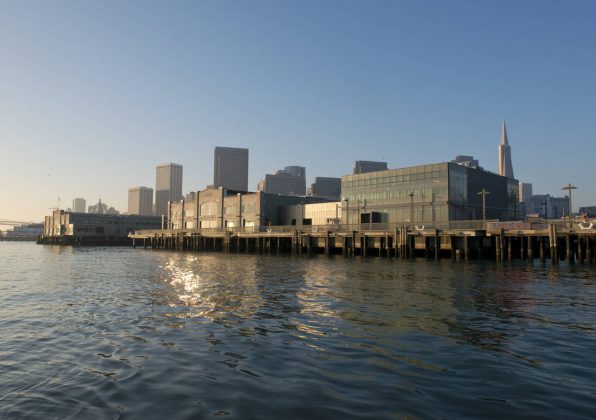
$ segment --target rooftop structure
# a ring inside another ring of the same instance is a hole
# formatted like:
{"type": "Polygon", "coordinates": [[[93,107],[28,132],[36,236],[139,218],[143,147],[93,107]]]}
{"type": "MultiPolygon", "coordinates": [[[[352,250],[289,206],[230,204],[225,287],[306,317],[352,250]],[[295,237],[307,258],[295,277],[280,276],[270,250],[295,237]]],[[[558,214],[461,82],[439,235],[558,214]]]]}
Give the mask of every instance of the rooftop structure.
{"type": "Polygon", "coordinates": [[[479,164],[478,160],[473,158],[473,156],[463,155],[457,155],[454,160],[451,161],[451,163],[454,163],[459,165],[477,169],[482,169],[479,164]]]}

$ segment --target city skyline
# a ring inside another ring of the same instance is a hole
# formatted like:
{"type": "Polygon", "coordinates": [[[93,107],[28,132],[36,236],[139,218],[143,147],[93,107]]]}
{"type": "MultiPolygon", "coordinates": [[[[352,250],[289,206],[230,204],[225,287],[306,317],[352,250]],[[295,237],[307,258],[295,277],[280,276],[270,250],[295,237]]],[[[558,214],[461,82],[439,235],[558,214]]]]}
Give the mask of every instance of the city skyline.
{"type": "Polygon", "coordinates": [[[290,160],[308,168],[307,185],[318,177],[336,177],[351,173],[354,160],[386,160],[391,168],[450,160],[455,154],[473,155],[485,169],[497,172],[496,146],[499,141],[499,122],[506,118],[514,152],[516,179],[533,184],[535,194],[559,195],[560,188],[570,181],[580,188],[574,192],[574,209],[595,204],[596,186],[589,183],[596,173],[589,157],[594,144],[591,111],[596,89],[592,75],[596,69],[592,41],[596,32],[589,18],[596,10],[592,2],[575,2],[572,7],[550,2],[509,3],[507,7],[459,2],[426,4],[413,3],[340,6],[333,1],[324,3],[232,5],[226,2],[193,4],[167,9],[155,3],[121,5],[117,12],[99,4],[75,5],[64,3],[7,3],[0,18],[1,46],[11,60],[0,67],[0,84],[3,88],[0,137],[4,151],[6,176],[1,179],[0,218],[38,222],[61,196],[62,206],[79,196],[94,204],[99,197],[122,211],[127,208],[127,189],[132,185],[151,185],[155,164],[171,160],[185,166],[184,194],[211,184],[213,146],[233,145],[250,149],[249,189],[290,160]]]}

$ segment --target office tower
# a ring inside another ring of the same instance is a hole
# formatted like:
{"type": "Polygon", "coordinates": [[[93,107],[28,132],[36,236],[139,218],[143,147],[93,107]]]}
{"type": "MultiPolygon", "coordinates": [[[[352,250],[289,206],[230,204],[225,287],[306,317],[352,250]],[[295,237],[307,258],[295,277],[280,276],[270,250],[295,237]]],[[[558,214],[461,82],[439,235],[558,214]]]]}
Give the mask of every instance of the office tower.
{"type": "Polygon", "coordinates": [[[354,168],[354,174],[358,174],[378,171],[387,170],[387,162],[367,161],[356,161],[354,168]]]}
{"type": "Polygon", "coordinates": [[[83,198],[74,198],[73,201],[72,207],[72,211],[75,212],[85,213],[86,211],[86,200],[83,198]]]}
{"type": "Polygon", "coordinates": [[[155,205],[155,215],[158,216],[167,215],[167,205],[168,201],[178,201],[182,199],[182,183],[183,169],[182,165],[171,163],[157,165],[156,172],[155,205]]]}
{"type": "Polygon", "coordinates": [[[262,191],[273,194],[306,196],[306,189],[305,168],[300,166],[286,166],[283,170],[279,170],[274,174],[267,174],[265,177],[264,184],[259,183],[258,188],[263,188],[262,191]]]}
{"type": "Polygon", "coordinates": [[[128,214],[132,215],[136,215],[151,216],[153,213],[152,209],[153,203],[153,188],[144,187],[137,187],[129,188],[128,193],[128,214]]]}
{"type": "Polygon", "coordinates": [[[310,193],[313,196],[321,197],[336,201],[340,200],[341,190],[341,178],[325,177],[316,177],[315,182],[311,184],[310,193]]]}
{"type": "Polygon", "coordinates": [[[499,175],[504,176],[508,178],[514,178],[513,168],[512,166],[511,149],[508,142],[508,138],[506,128],[506,124],[504,120],[502,124],[501,141],[498,150],[499,151],[498,156],[499,159],[498,164],[499,165],[498,172],[499,175]]]}
{"type": "Polygon", "coordinates": [[[533,195],[532,192],[532,184],[530,183],[524,183],[520,182],[519,185],[519,191],[518,196],[520,204],[521,203],[525,203],[529,198],[529,197],[533,195]]]}
{"type": "Polygon", "coordinates": [[[215,147],[214,156],[214,177],[213,186],[217,188],[221,187],[232,190],[239,191],[248,191],[248,149],[241,148],[221,147],[215,147]]]}

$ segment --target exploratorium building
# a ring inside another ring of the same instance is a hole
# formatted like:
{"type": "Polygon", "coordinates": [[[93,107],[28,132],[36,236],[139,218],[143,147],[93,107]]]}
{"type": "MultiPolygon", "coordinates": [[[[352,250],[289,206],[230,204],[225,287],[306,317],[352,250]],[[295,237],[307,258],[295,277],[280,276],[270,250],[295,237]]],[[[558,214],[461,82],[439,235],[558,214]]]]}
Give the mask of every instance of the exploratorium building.
{"type": "Polygon", "coordinates": [[[483,193],[484,189],[486,220],[512,220],[516,218],[518,200],[517,195],[518,181],[483,170],[445,162],[404,168],[357,174],[343,176],[341,182],[342,204],[342,223],[352,226],[354,230],[381,227],[391,228],[399,225],[454,228],[471,224],[461,222],[473,220],[483,222],[483,193]]]}

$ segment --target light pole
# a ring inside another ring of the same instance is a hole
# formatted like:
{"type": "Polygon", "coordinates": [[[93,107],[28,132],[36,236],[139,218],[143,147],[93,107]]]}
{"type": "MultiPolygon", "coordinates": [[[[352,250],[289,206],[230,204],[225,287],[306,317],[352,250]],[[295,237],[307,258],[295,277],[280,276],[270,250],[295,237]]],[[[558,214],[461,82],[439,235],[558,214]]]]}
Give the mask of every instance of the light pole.
{"type": "Polygon", "coordinates": [[[482,188],[482,191],[481,191],[476,194],[481,195],[482,195],[482,204],[483,208],[482,212],[483,222],[483,229],[486,230],[486,195],[490,194],[490,192],[486,191],[485,188],[482,188]]]}
{"type": "Polygon", "coordinates": [[[414,203],[413,199],[414,195],[414,192],[413,191],[409,193],[410,201],[410,222],[412,226],[412,230],[414,227],[414,203]]]}
{"type": "Polygon", "coordinates": [[[579,188],[575,186],[573,186],[570,182],[568,185],[563,187],[562,190],[568,190],[568,197],[569,207],[568,211],[569,217],[569,229],[572,229],[572,216],[571,218],[572,212],[572,190],[577,189],[579,188]]]}

